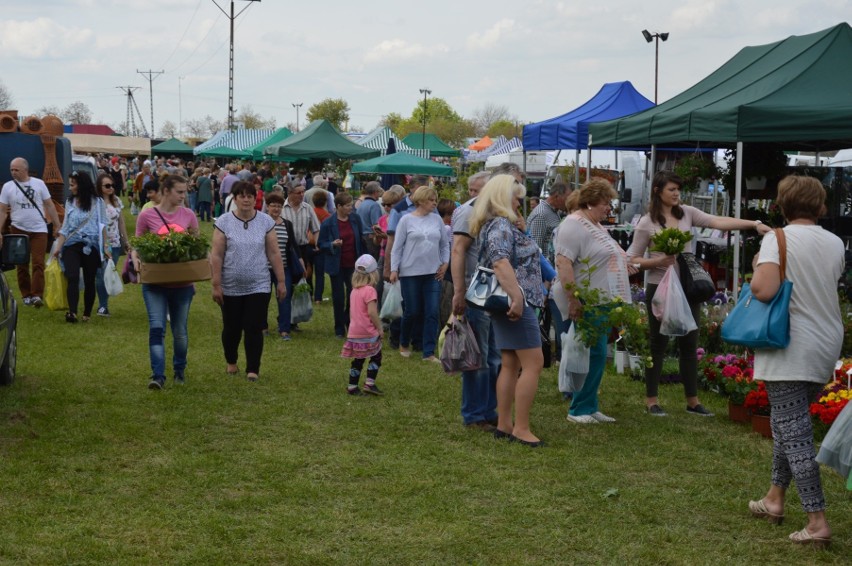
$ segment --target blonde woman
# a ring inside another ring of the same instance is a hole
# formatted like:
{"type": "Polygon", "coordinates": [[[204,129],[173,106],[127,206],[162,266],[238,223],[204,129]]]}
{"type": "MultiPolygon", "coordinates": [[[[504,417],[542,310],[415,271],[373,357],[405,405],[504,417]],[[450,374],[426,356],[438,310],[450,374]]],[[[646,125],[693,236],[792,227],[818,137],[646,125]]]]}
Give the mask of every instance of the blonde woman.
{"type": "Polygon", "coordinates": [[[544,306],[539,248],[532,239],[515,225],[520,219],[518,211],[526,190],[510,175],[496,175],[485,185],[476,200],[470,222],[471,236],[479,238],[481,245],[479,265],[493,269],[500,284],[510,297],[511,305],[506,313],[491,313],[496,346],[501,350],[501,367],[497,381],[498,426],[494,433],[495,438],[505,438],[532,447],[539,447],[544,444],[530,429],[529,416],[538,385],[538,378],[543,366],[543,356],[537,317],[534,308],[544,306]],[[512,417],[513,405],[515,410],[514,423],[512,417]]]}
{"type": "Polygon", "coordinates": [[[415,324],[423,324],[423,360],[440,363],[435,354],[439,327],[438,316],[442,280],[449,265],[450,253],[449,242],[443,220],[435,212],[437,205],[437,191],[427,186],[420,186],[410,198],[417,208],[401,218],[397,226],[391,256],[390,283],[400,280],[404,306],[400,338],[400,354],[404,357],[410,357],[410,348],[415,324]]]}

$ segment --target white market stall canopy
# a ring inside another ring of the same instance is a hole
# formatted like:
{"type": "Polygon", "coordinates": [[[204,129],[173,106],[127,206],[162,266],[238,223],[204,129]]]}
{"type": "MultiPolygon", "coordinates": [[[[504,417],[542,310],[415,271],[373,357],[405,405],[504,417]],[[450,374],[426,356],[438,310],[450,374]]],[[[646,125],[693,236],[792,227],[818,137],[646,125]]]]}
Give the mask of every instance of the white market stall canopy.
{"type": "Polygon", "coordinates": [[[150,138],[116,136],[89,134],[78,134],[68,133],[64,135],[71,143],[73,153],[103,153],[123,155],[150,155],[151,151],[150,138]]]}

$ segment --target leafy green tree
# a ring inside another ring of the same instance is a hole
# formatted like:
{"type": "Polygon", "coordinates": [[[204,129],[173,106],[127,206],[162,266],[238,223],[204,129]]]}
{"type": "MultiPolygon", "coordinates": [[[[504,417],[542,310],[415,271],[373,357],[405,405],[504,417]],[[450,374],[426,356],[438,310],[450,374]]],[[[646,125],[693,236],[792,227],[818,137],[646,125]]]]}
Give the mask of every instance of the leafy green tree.
{"type": "Polygon", "coordinates": [[[235,121],[243,123],[244,127],[247,129],[274,129],[276,126],[276,122],[275,117],[265,118],[255,111],[253,109],[250,105],[247,105],[242,107],[239,113],[235,117],[235,121]]]}
{"type": "Polygon", "coordinates": [[[306,117],[309,123],[319,119],[323,119],[334,125],[337,129],[342,130],[344,125],[349,121],[349,104],[344,100],[339,98],[335,99],[328,98],[311,106],[306,113],[306,117]]]}
{"type": "Polygon", "coordinates": [[[383,117],[380,121],[378,125],[381,126],[385,126],[391,129],[395,133],[397,133],[400,126],[405,120],[399,113],[392,112],[383,117]]]}
{"type": "Polygon", "coordinates": [[[493,138],[502,135],[507,138],[520,137],[523,128],[515,122],[505,119],[494,122],[487,130],[487,135],[493,138]]]}
{"type": "MultiPolygon", "coordinates": [[[[452,122],[460,122],[464,120],[443,98],[435,97],[425,101],[427,124],[427,129],[429,122],[443,119],[452,122]]],[[[412,114],[411,118],[422,124],[424,111],[424,100],[419,100],[412,114]]]]}

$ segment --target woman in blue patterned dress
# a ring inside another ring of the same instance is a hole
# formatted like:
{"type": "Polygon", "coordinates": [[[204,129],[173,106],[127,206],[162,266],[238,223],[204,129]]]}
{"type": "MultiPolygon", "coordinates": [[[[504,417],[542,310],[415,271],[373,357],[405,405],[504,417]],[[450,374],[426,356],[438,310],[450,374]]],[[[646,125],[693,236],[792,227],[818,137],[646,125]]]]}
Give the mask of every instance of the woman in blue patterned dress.
{"type": "Polygon", "coordinates": [[[543,446],[543,442],[530,431],[529,416],[538,386],[538,378],[543,366],[541,339],[535,308],[540,308],[544,303],[538,245],[515,224],[523,221],[517,213],[526,190],[510,175],[496,175],[485,185],[476,200],[470,222],[471,234],[479,238],[481,244],[480,265],[493,269],[500,284],[510,297],[511,305],[507,313],[492,313],[492,322],[496,345],[501,351],[501,368],[497,382],[498,426],[494,433],[496,438],[506,438],[533,447],[543,446]],[[514,423],[512,416],[513,405],[515,410],[514,423]]]}

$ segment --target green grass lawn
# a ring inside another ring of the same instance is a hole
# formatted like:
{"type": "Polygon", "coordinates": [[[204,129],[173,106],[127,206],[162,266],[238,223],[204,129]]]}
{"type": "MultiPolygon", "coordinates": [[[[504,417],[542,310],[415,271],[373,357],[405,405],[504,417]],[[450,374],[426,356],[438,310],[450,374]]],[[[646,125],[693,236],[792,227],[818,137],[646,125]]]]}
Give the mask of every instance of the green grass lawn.
{"type": "Polygon", "coordinates": [[[537,451],[461,427],[459,377],[444,375],[438,366],[386,350],[378,384],[388,393],[384,398],[352,398],[345,394],[349,363],[338,357],[341,341],[333,338],[330,302],[322,305],[289,344],[272,337],[266,342],[259,383],[226,375],[220,340],[221,318],[207,283],[201,283],[191,308],[189,366],[184,387],[168,381],[165,391],[148,391],[147,320],[138,285],[110,301],[111,318],[66,325],[61,312],[20,307],[18,381],[0,391],[0,563],[8,564],[636,564],[847,564],[852,550],[852,497],[838,475],[822,470],[835,544],[825,552],[791,546],[786,536],[806,522],[794,489],[789,494],[786,523],[780,528],[750,517],[745,504],[764,493],[770,480],[771,442],[726,419],[723,399],[707,392],[701,399],[718,417],[705,419],[685,414],[682,386],[663,386],[660,399],[672,416],[662,419],[644,415],[642,384],[610,372],[603,378],[602,409],[619,420],[616,424],[579,427],[565,421],[566,407],[556,389],[556,368],[544,370],[533,414],[533,430],[549,444],[537,451]]]}

